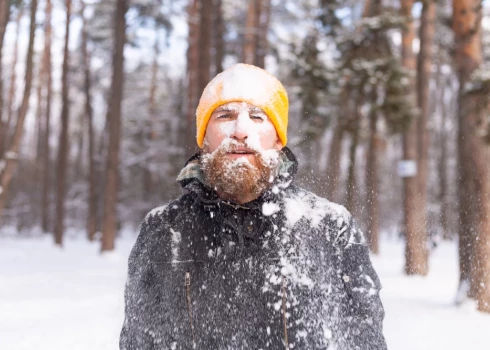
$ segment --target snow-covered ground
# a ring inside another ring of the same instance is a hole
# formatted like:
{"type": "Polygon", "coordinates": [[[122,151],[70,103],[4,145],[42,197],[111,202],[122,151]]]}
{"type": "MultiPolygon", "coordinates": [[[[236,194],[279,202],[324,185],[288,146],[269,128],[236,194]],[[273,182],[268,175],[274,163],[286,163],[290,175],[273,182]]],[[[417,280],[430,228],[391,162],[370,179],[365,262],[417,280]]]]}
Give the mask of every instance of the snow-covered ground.
{"type": "Polygon", "coordinates": [[[381,246],[381,253],[379,257],[371,257],[380,277],[383,287],[381,294],[386,314],[384,324],[385,336],[390,350],[486,350],[490,349],[490,315],[477,312],[474,304],[467,304],[460,307],[453,306],[458,284],[458,269],[457,247],[456,243],[443,242],[432,252],[430,262],[430,274],[426,277],[408,277],[403,274],[404,258],[404,242],[384,240],[381,246]]]}
{"type": "MultiPolygon", "coordinates": [[[[0,238],[0,350],[30,349],[51,350],[82,350],[117,349],[119,333],[123,319],[123,291],[126,275],[126,261],[135,237],[126,233],[117,243],[117,252],[101,255],[98,244],[90,244],[82,238],[67,238],[63,249],[55,248],[50,237],[36,235],[28,238],[12,235],[0,238]]],[[[382,293],[386,314],[384,328],[389,350],[434,350],[438,349],[453,350],[459,349],[490,350],[490,316],[479,313],[470,305],[459,308],[452,306],[457,284],[457,251],[455,243],[444,243],[435,250],[431,258],[431,272],[427,278],[403,276],[403,246],[401,242],[384,240],[381,247],[382,255],[372,258],[384,286],[382,293]]]]}

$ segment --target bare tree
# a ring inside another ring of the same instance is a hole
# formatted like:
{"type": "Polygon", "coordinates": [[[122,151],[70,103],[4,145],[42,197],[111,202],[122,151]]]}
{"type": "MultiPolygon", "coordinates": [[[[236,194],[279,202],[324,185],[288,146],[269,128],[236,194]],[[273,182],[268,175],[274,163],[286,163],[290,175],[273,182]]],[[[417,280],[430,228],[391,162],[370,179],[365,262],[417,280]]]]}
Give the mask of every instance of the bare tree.
{"type": "Polygon", "coordinates": [[[57,175],[56,211],[56,216],[54,232],[55,243],[61,247],[63,242],[65,207],[65,199],[67,176],[68,143],[69,105],[68,76],[69,52],[70,21],[71,15],[71,0],[65,0],[66,9],[65,32],[64,54],[62,68],[62,92],[61,125],[58,148],[57,167],[56,171],[57,175]]]}
{"type": "Polygon", "coordinates": [[[22,100],[14,133],[7,151],[4,155],[0,162],[3,166],[0,176],[0,218],[6,205],[7,195],[16,166],[19,155],[18,156],[19,149],[23,134],[25,118],[27,114],[32,83],[33,69],[33,52],[35,36],[36,17],[37,5],[37,0],[31,0],[29,41],[26,58],[25,82],[23,99],[22,100]]]}
{"type": "Polygon", "coordinates": [[[117,0],[114,22],[114,45],[113,66],[111,92],[108,109],[107,120],[109,124],[109,143],[107,161],[105,189],[103,227],[103,231],[101,252],[113,250],[115,246],[115,236],[117,228],[117,214],[118,174],[119,158],[121,127],[121,106],[123,94],[124,70],[124,51],[126,31],[126,21],[125,17],[128,7],[127,0],[117,0]]]}

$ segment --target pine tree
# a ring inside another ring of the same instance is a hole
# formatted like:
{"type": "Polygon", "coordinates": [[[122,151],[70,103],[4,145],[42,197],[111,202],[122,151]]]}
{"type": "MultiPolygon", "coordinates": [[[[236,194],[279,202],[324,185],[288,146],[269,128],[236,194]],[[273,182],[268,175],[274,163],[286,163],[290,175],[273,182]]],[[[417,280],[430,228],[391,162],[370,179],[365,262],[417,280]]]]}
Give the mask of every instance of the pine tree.
{"type": "Polygon", "coordinates": [[[63,244],[65,209],[65,200],[67,179],[68,157],[68,133],[70,106],[68,86],[68,66],[70,57],[69,52],[70,23],[71,17],[71,0],[66,0],[65,4],[66,8],[65,33],[64,53],[62,69],[62,96],[61,121],[61,126],[59,138],[56,174],[57,181],[56,204],[56,216],[54,232],[55,243],[61,247],[63,244]]]}
{"type": "Polygon", "coordinates": [[[87,231],[87,237],[89,241],[94,241],[97,228],[97,195],[95,158],[95,140],[93,120],[92,93],[92,84],[90,64],[91,60],[88,47],[88,34],[87,23],[85,15],[85,2],[82,0],[81,5],[80,14],[82,18],[82,23],[81,36],[82,40],[81,45],[82,57],[84,76],[84,93],[85,97],[84,112],[87,119],[86,121],[88,137],[88,163],[89,167],[88,176],[89,193],[88,200],[87,231]]]}
{"type": "Polygon", "coordinates": [[[488,98],[490,82],[486,80],[478,81],[478,68],[482,65],[483,55],[481,40],[481,31],[482,11],[481,2],[476,0],[453,0],[453,30],[455,34],[455,62],[459,80],[458,113],[459,126],[458,135],[459,205],[460,224],[459,231],[460,277],[460,293],[468,291],[470,297],[474,297],[478,303],[478,309],[490,313],[490,254],[490,170],[488,166],[488,151],[484,136],[489,134],[488,126],[484,122],[488,105],[488,98]]]}
{"type": "Polygon", "coordinates": [[[26,58],[25,78],[24,93],[19,111],[14,133],[12,137],[8,148],[0,162],[2,166],[0,177],[0,218],[5,208],[8,192],[18,159],[18,154],[24,130],[24,123],[29,105],[29,99],[31,91],[33,72],[33,53],[35,37],[37,0],[32,0],[30,8],[30,21],[29,40],[26,58]]]}
{"type": "Polygon", "coordinates": [[[124,49],[126,33],[126,23],[125,16],[128,9],[127,0],[117,0],[114,21],[114,53],[112,65],[113,69],[112,73],[111,94],[109,102],[107,118],[109,126],[109,142],[107,160],[105,189],[104,194],[104,206],[103,231],[101,252],[114,250],[118,218],[117,214],[118,192],[118,173],[120,146],[121,124],[121,105],[123,97],[124,67],[124,49]]]}

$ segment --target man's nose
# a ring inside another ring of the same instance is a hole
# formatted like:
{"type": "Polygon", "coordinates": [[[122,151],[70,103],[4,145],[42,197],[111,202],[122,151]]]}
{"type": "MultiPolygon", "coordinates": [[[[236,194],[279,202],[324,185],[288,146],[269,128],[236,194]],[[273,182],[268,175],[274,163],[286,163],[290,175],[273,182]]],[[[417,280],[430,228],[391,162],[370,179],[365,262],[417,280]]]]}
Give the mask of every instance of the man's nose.
{"type": "Polygon", "coordinates": [[[243,141],[248,138],[249,131],[247,125],[246,117],[241,115],[236,119],[235,123],[235,127],[231,136],[235,139],[239,141],[243,141]]]}

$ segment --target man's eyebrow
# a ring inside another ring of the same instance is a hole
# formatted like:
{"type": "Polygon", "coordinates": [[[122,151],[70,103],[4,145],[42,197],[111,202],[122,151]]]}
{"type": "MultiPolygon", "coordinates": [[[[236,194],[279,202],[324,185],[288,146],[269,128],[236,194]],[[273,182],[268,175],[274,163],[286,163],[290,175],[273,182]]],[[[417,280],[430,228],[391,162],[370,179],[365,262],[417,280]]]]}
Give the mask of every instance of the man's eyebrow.
{"type": "Polygon", "coordinates": [[[215,109],[213,113],[218,112],[233,112],[233,110],[227,107],[217,107],[219,108],[215,109]]]}
{"type": "Polygon", "coordinates": [[[264,113],[264,112],[261,108],[254,106],[249,108],[249,112],[254,113],[264,113]]]}

